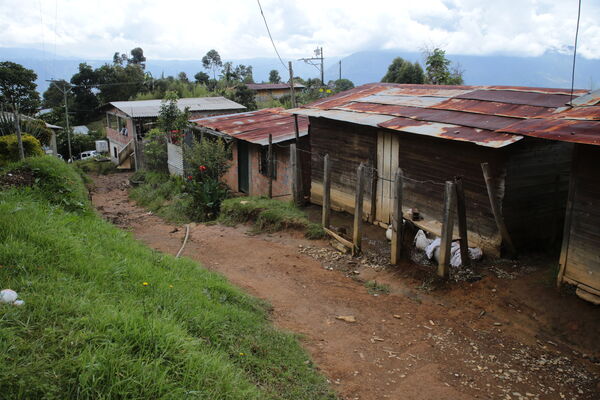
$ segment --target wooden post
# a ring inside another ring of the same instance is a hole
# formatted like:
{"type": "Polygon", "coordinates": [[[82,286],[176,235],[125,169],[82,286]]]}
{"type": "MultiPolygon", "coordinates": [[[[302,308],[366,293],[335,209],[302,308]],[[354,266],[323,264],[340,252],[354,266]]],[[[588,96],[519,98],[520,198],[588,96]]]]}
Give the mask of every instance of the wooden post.
{"type": "Polygon", "coordinates": [[[561,249],[559,260],[559,269],[556,284],[559,289],[561,286],[567,264],[569,246],[571,231],[571,226],[573,215],[574,196],[577,185],[576,177],[579,173],[577,168],[578,152],[578,146],[576,145],[573,151],[572,160],[572,166],[569,184],[563,233],[561,249]]]}
{"type": "Polygon", "coordinates": [[[468,249],[468,234],[466,212],[465,194],[461,177],[456,177],[454,182],[456,191],[456,199],[458,227],[460,238],[460,250],[462,265],[466,267],[471,265],[468,249]]]}
{"type": "Polygon", "coordinates": [[[273,197],[273,155],[272,138],[272,134],[269,134],[268,139],[268,158],[267,163],[268,185],[268,197],[271,198],[273,197]]]}
{"type": "Polygon", "coordinates": [[[353,255],[357,256],[361,253],[362,231],[362,219],[363,203],[364,181],[364,167],[362,162],[357,169],[357,180],[355,198],[354,224],[353,227],[353,255]]]}
{"type": "Polygon", "coordinates": [[[403,220],[402,206],[403,200],[403,175],[402,170],[398,168],[395,175],[394,183],[393,202],[392,225],[391,254],[391,264],[395,265],[399,264],[402,246],[403,220]]]}
{"type": "Polygon", "coordinates": [[[289,68],[289,72],[290,78],[289,77],[290,86],[291,100],[291,104],[292,108],[296,108],[295,90],[294,83],[293,72],[292,63],[290,60],[288,63],[289,68]]]}
{"type": "Polygon", "coordinates": [[[517,253],[513,242],[509,234],[502,216],[499,201],[494,184],[491,171],[488,163],[482,163],[481,166],[483,173],[493,215],[497,226],[499,230],[504,243],[505,243],[510,256],[514,257],[517,253]]]}
{"type": "Polygon", "coordinates": [[[322,217],[322,224],[325,229],[330,227],[330,201],[331,171],[331,167],[329,157],[327,153],[324,158],[324,169],[323,182],[322,217]]]}
{"type": "Polygon", "coordinates": [[[298,115],[296,114],[294,114],[295,133],[295,139],[297,144],[299,140],[299,132],[298,115]]]}
{"type": "Polygon", "coordinates": [[[292,189],[293,201],[296,206],[301,206],[301,197],[299,177],[298,160],[298,155],[295,142],[290,145],[290,160],[292,172],[292,189]]]}
{"type": "Polygon", "coordinates": [[[451,248],[454,220],[453,211],[455,207],[456,198],[455,183],[447,180],[445,187],[443,221],[441,237],[440,252],[438,263],[438,268],[437,272],[438,276],[445,278],[449,278],[449,270],[451,254],[451,248]]]}
{"type": "Polygon", "coordinates": [[[369,223],[374,223],[376,217],[377,207],[377,188],[378,172],[376,168],[372,167],[371,170],[372,174],[371,179],[371,208],[369,218],[369,223]]]}

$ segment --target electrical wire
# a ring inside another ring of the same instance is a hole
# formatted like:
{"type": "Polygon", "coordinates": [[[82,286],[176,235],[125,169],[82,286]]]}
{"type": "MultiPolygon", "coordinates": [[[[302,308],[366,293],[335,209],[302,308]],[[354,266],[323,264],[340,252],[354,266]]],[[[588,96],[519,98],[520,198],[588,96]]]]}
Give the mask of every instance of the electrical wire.
{"type": "Polygon", "coordinates": [[[578,34],[580,22],[581,8],[581,0],[579,0],[578,5],[578,12],[576,30],[574,49],[573,57],[572,74],[571,94],[570,95],[570,103],[572,106],[574,87],[575,70],[576,58],[577,50],[578,34]]]}
{"type": "Polygon", "coordinates": [[[260,0],[257,0],[258,5],[267,30],[271,42],[279,60],[285,69],[287,69],[288,68],[281,58],[279,53],[274,42],[267,22],[261,5],[260,0]]]}

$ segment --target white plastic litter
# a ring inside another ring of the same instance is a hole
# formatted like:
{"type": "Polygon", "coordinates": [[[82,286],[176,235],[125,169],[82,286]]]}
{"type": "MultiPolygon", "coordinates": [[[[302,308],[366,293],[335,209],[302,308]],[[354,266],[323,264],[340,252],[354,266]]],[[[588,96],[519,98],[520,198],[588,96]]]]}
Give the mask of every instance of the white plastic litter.
{"type": "Polygon", "coordinates": [[[0,292],[0,303],[12,304],[13,303],[17,300],[18,296],[17,292],[13,290],[9,289],[5,289],[1,291],[0,292]]]}
{"type": "Polygon", "coordinates": [[[432,239],[428,239],[425,234],[423,230],[419,230],[415,236],[414,243],[416,248],[421,251],[425,251],[425,250],[433,241],[432,239]]]}
{"type": "Polygon", "coordinates": [[[390,224],[387,229],[386,232],[386,237],[388,241],[391,241],[392,239],[392,225],[390,224]]]}
{"type": "Polygon", "coordinates": [[[21,306],[25,304],[26,303],[22,300],[17,300],[15,301],[14,301],[13,305],[16,306],[20,307],[21,306]]]}
{"type": "Polygon", "coordinates": [[[441,238],[437,238],[431,242],[425,249],[425,252],[427,256],[427,258],[431,260],[433,258],[437,260],[439,256],[439,249],[441,242],[441,238]]]}

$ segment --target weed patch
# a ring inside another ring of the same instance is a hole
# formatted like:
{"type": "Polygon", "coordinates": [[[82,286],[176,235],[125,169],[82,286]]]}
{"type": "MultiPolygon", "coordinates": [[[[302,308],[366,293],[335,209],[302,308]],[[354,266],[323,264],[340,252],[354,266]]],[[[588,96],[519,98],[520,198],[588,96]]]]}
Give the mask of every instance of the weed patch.
{"type": "Polygon", "coordinates": [[[379,283],[374,280],[370,280],[372,281],[368,281],[363,285],[366,287],[369,294],[373,295],[378,294],[376,295],[383,294],[389,294],[390,290],[389,285],[379,283]]]}

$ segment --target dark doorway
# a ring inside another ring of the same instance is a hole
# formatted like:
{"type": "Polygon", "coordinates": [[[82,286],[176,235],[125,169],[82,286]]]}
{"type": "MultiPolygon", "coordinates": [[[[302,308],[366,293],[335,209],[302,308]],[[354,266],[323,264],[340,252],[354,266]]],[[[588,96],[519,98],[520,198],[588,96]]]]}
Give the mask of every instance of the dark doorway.
{"type": "Polygon", "coordinates": [[[248,146],[247,142],[242,141],[238,140],[237,144],[238,160],[238,191],[248,194],[249,192],[249,161],[248,146]]]}

